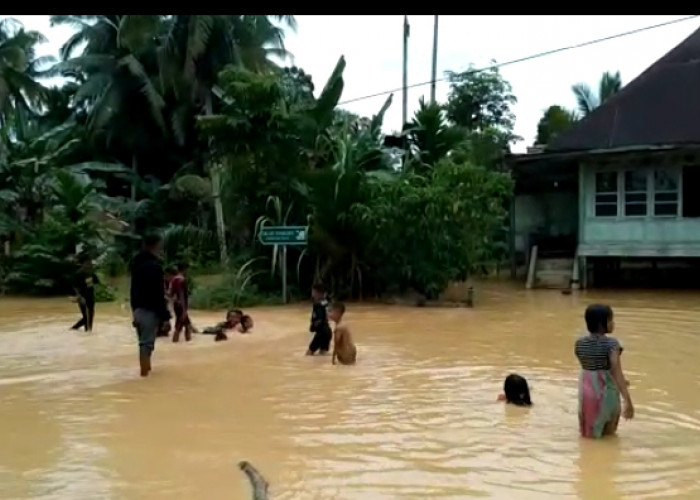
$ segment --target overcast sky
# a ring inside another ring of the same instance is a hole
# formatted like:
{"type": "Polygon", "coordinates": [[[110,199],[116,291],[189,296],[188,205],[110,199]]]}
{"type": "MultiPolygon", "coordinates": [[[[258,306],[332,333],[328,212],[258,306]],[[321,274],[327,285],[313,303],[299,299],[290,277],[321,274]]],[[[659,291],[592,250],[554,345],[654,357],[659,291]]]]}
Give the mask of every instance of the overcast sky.
{"type": "MultiPolygon", "coordinates": [[[[518,101],[514,109],[516,117],[515,133],[526,139],[513,148],[521,152],[534,141],[537,123],[545,109],[554,103],[572,108],[576,105],[571,89],[572,84],[584,82],[596,87],[603,71],[620,71],[625,85],[700,26],[700,18],[684,22],[557,54],[515,64],[501,69],[502,74],[511,84],[518,101]]],[[[487,66],[493,58],[500,63],[538,53],[677,19],[685,16],[445,16],[439,16],[438,77],[446,70],[461,71],[473,63],[478,67],[487,66]]],[[[341,101],[399,88],[402,84],[402,49],[403,15],[391,16],[297,16],[298,31],[287,35],[287,49],[295,55],[295,64],[311,74],[317,89],[321,89],[340,56],[345,55],[347,66],[344,74],[345,88],[341,101]]],[[[409,84],[430,81],[433,29],[433,16],[409,16],[410,29],[408,75],[409,84]]],[[[50,28],[48,16],[15,16],[29,29],[41,31],[50,41],[39,48],[40,55],[56,55],[60,46],[72,33],[67,27],[50,28]]],[[[381,96],[354,102],[345,106],[350,111],[369,116],[377,112],[387,97],[381,96]]],[[[401,126],[401,93],[397,92],[385,118],[385,131],[399,130],[401,126]]],[[[409,116],[416,109],[420,96],[430,97],[430,85],[410,89],[408,94],[409,116]]],[[[448,90],[447,83],[437,82],[437,99],[445,100],[448,90]]]]}

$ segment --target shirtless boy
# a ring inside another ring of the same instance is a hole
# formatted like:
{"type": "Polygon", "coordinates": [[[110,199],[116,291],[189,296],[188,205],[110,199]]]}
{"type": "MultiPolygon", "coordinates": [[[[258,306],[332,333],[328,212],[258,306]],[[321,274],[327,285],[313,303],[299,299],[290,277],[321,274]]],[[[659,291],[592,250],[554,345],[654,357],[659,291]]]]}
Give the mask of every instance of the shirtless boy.
{"type": "Polygon", "coordinates": [[[332,364],[336,365],[336,359],[340,364],[347,365],[355,365],[357,352],[356,347],[352,339],[351,332],[347,325],[341,324],[343,316],[345,312],[345,307],[343,303],[335,302],[328,308],[328,318],[335,323],[334,338],[334,343],[332,357],[332,364]]]}

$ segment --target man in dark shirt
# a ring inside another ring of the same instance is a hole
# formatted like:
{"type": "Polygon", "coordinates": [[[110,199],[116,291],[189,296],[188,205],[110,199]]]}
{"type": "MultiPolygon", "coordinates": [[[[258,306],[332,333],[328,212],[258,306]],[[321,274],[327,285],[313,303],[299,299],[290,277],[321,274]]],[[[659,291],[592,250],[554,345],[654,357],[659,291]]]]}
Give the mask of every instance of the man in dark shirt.
{"type": "Polygon", "coordinates": [[[162,253],[163,242],[161,237],[156,234],[149,234],[144,237],[142,250],[133,259],[131,265],[131,280],[130,301],[133,314],[133,324],[137,332],[139,343],[141,377],[147,376],[151,370],[151,357],[154,349],[156,336],[165,323],[169,323],[170,317],[164,292],[164,275],[162,265],[159,257],[162,253]]]}
{"type": "Polygon", "coordinates": [[[310,328],[310,332],[314,333],[314,337],[308,347],[306,355],[314,355],[317,351],[321,354],[327,354],[330,348],[330,344],[332,339],[332,332],[329,324],[327,315],[328,297],[325,288],[322,284],[315,284],[312,289],[312,297],[314,301],[312,312],[310,328]]]}
{"type": "Polygon", "coordinates": [[[92,331],[95,303],[95,295],[94,286],[99,283],[99,279],[94,272],[92,263],[89,257],[85,256],[81,260],[79,269],[76,275],[74,284],[74,288],[82,317],[77,323],[73,325],[72,329],[77,330],[84,326],[86,332],[92,331]]]}

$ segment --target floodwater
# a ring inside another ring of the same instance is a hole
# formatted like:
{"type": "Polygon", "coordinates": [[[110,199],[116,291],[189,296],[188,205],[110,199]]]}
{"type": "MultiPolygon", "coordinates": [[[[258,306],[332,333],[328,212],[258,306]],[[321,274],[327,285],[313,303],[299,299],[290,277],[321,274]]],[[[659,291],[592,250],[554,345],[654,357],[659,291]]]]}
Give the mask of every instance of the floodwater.
{"type": "MultiPolygon", "coordinates": [[[[302,306],[251,309],[257,325],[252,336],[233,335],[229,342],[215,344],[210,336],[198,336],[189,344],[158,341],[151,378],[138,378],[135,339],[125,304],[98,305],[94,334],[66,331],[77,316],[76,306],[65,300],[0,300],[2,322],[0,358],[0,499],[248,499],[249,486],[235,464],[244,458],[259,468],[270,482],[273,499],[590,499],[698,499],[700,491],[700,294],[687,292],[589,292],[568,296],[552,291],[527,291],[516,285],[488,284],[477,287],[476,309],[432,309],[350,304],[347,316],[358,345],[358,366],[332,366],[328,357],[304,358],[310,307],[302,306]],[[610,302],[616,313],[617,335],[625,347],[623,358],[637,412],[635,420],[621,423],[618,438],[596,442],[582,441],[577,434],[576,395],[577,368],[572,345],[581,328],[583,308],[592,301],[610,302]],[[495,402],[505,376],[513,370],[528,377],[535,405],[528,410],[495,402]]],[[[200,328],[219,321],[219,314],[194,312],[191,317],[200,328]]]]}

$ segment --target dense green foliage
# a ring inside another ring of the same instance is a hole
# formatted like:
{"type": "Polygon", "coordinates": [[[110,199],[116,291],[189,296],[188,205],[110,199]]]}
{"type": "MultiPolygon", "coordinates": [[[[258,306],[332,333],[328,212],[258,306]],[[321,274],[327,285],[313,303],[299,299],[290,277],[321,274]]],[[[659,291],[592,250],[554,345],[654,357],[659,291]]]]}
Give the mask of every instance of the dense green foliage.
{"type": "MultiPolygon", "coordinates": [[[[166,263],[189,261],[193,272],[220,271],[219,282],[194,290],[193,306],[214,307],[260,302],[279,293],[283,254],[279,248],[260,246],[255,234],[263,224],[310,225],[309,246],[287,250],[288,279],[294,295],[305,295],[313,280],[323,280],[340,296],[357,297],[397,292],[412,288],[434,298],[450,281],[463,279],[490,262],[502,258],[500,237],[512,188],[509,176],[501,171],[500,158],[514,140],[511,89],[496,70],[450,74],[451,91],[446,104],[421,104],[402,134],[406,150],[399,158],[384,147],[383,116],[393,97],[371,118],[359,117],[337,107],[343,91],[345,59],[341,57],[320,93],[302,68],[277,66],[270,57],[285,58],[284,29],[295,28],[292,16],[52,16],[52,22],[74,26],[76,32],[61,50],[59,62],[36,59],[34,53],[42,37],[8,20],[0,23],[0,231],[4,247],[0,265],[2,287],[14,293],[69,293],[77,253],[90,251],[103,275],[122,275],[143,231],[156,228],[165,235],[166,263]],[[65,83],[59,88],[44,88],[41,75],[63,76],[65,83]]],[[[106,300],[112,291],[105,289],[98,294],[106,300]]]]}
{"type": "Polygon", "coordinates": [[[578,117],[576,113],[554,104],[545,110],[544,114],[538,123],[537,129],[536,144],[547,145],[562,133],[567,131],[574,124],[578,121],[578,117]]]}

